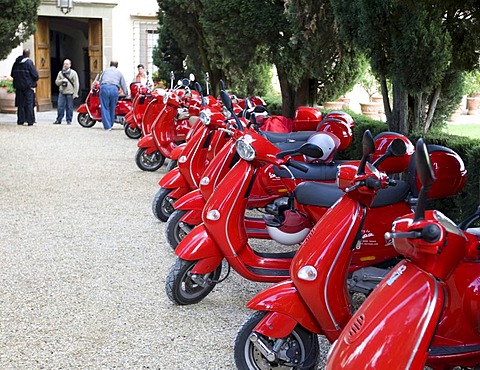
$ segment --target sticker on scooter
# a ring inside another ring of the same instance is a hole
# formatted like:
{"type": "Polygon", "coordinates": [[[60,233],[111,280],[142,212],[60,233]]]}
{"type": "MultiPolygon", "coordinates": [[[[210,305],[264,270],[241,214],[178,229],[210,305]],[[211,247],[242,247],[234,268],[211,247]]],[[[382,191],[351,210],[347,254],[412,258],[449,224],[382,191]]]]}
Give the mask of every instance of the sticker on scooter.
{"type": "Polygon", "coordinates": [[[406,267],[407,266],[403,265],[399,267],[388,280],[386,283],[389,286],[391,286],[403,273],[406,269],[406,267]]]}

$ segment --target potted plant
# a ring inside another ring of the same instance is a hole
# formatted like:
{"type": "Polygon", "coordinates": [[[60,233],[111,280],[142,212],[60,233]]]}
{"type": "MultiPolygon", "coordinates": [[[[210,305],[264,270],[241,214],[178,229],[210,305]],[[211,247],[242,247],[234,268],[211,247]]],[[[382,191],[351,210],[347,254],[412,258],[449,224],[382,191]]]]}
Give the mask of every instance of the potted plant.
{"type": "Polygon", "coordinates": [[[480,114],[480,70],[475,70],[469,72],[465,74],[464,83],[465,92],[467,95],[467,115],[475,115],[480,114]]]}
{"type": "Polygon", "coordinates": [[[2,77],[0,80],[0,112],[5,113],[16,113],[15,100],[15,90],[13,86],[13,80],[9,77],[2,77]]]}
{"type": "Polygon", "coordinates": [[[359,83],[369,96],[369,101],[364,103],[360,103],[362,114],[369,117],[373,119],[379,119],[381,114],[383,113],[383,98],[380,93],[379,84],[376,78],[373,74],[370,67],[368,67],[365,72],[359,83]]]}

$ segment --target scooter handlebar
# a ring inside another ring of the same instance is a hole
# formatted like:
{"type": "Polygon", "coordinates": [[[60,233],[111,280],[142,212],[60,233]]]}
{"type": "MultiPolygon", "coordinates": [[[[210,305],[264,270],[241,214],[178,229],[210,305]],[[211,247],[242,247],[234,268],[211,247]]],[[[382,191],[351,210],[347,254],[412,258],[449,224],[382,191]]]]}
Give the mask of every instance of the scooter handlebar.
{"type": "Polygon", "coordinates": [[[422,239],[429,243],[433,243],[438,241],[441,235],[441,230],[439,226],[435,224],[430,224],[419,230],[415,230],[407,232],[389,232],[385,233],[385,238],[388,239],[399,238],[422,239]]]}
{"type": "Polygon", "coordinates": [[[290,166],[299,170],[305,173],[308,172],[309,168],[300,162],[295,161],[291,160],[290,160],[288,161],[287,162],[287,166],[290,166]]]}

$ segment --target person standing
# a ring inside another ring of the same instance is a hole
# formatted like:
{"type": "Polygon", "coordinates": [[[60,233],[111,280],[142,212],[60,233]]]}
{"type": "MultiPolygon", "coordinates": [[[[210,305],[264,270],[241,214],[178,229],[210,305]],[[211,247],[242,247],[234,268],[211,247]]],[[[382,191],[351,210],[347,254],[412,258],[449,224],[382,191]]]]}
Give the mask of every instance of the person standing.
{"type": "Polygon", "coordinates": [[[57,117],[53,124],[60,124],[66,112],[67,125],[71,124],[73,116],[73,100],[78,97],[79,85],[79,80],[77,72],[71,68],[71,61],[65,58],[62,70],[58,74],[55,83],[59,88],[57,112],[57,117]]]}
{"type": "Polygon", "coordinates": [[[138,74],[136,75],[135,82],[139,82],[143,85],[146,85],[147,83],[147,76],[145,72],[145,68],[143,64],[140,64],[137,66],[138,74]]]}
{"type": "Polygon", "coordinates": [[[100,76],[100,102],[101,106],[102,122],[105,130],[111,131],[112,129],[115,118],[115,109],[117,104],[120,88],[126,94],[128,94],[128,89],[123,74],[118,69],[118,61],[111,60],[110,67],[105,69],[100,76]]]}
{"type": "Polygon", "coordinates": [[[30,58],[30,49],[24,49],[22,55],[16,59],[12,67],[11,76],[13,79],[13,86],[16,90],[15,105],[17,108],[17,125],[23,125],[26,121],[29,127],[35,123],[35,115],[34,111],[35,101],[35,89],[39,77],[38,72],[30,58]]]}

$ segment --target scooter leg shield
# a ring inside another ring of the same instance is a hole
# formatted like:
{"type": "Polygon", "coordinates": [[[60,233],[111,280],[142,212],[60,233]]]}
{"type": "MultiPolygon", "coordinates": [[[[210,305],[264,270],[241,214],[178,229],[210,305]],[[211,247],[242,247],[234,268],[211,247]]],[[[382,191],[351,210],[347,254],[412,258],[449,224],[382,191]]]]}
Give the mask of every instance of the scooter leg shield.
{"type": "Polygon", "coordinates": [[[205,274],[211,272],[216,269],[223,259],[224,257],[220,250],[209,235],[203,224],[200,224],[191,231],[179,244],[175,250],[175,254],[183,260],[199,261],[191,272],[198,274],[205,274]]]}
{"type": "Polygon", "coordinates": [[[404,261],[399,264],[389,273],[361,306],[345,327],[332,349],[328,362],[327,369],[369,369],[373,370],[394,368],[403,369],[423,369],[427,359],[428,351],[444,306],[445,294],[443,287],[433,276],[404,261]],[[359,348],[363,349],[359,355],[359,348]]]}
{"type": "Polygon", "coordinates": [[[264,320],[258,324],[255,330],[257,332],[275,338],[282,338],[289,334],[298,323],[310,332],[319,334],[322,332],[315,318],[293,284],[292,280],[287,280],[276,284],[266,289],[258,294],[247,303],[246,307],[259,311],[270,311],[264,320]],[[277,324],[273,327],[268,326],[268,319],[277,324]],[[285,329],[290,326],[292,329],[285,329]],[[292,328],[293,321],[295,324],[292,328]]]}

